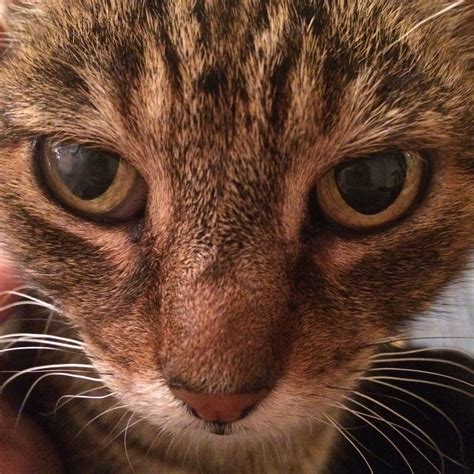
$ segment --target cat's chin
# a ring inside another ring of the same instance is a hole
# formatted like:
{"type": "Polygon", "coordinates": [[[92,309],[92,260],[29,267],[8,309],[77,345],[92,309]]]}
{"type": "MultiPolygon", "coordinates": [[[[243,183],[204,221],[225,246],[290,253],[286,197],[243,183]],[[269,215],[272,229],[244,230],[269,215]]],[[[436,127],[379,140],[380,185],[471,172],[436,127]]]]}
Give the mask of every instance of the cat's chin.
{"type": "MultiPolygon", "coordinates": [[[[228,470],[230,466],[240,472],[245,469],[239,465],[245,460],[253,459],[254,464],[267,469],[270,462],[275,472],[287,472],[295,458],[311,459],[311,464],[317,466],[324,465],[334,438],[334,431],[324,424],[302,419],[297,420],[289,416],[284,420],[262,407],[260,414],[258,409],[244,420],[220,426],[200,420],[187,413],[174,412],[175,419],[180,419],[181,426],[173,424],[170,419],[166,420],[158,416],[148,420],[149,433],[145,439],[143,430],[137,435],[140,440],[149,439],[147,451],[159,455],[164,452],[169,459],[182,459],[182,452],[187,453],[186,460],[191,466],[202,465],[206,470],[219,472],[228,470]]],[[[173,412],[167,414],[173,417],[173,412]]]]}
{"type": "MultiPolygon", "coordinates": [[[[171,444],[199,447],[200,450],[251,450],[257,445],[266,446],[271,450],[277,446],[288,445],[290,439],[308,445],[317,445],[324,442],[328,434],[328,423],[321,422],[326,414],[337,415],[325,409],[320,409],[308,398],[289,393],[284,390],[275,390],[246,417],[234,423],[216,423],[205,421],[197,417],[179,400],[175,397],[164,383],[156,382],[152,384],[135,383],[123,398],[124,405],[131,407],[136,414],[135,418],[144,420],[151,437],[161,436],[173,440],[171,444]]],[[[290,451],[295,447],[289,446],[290,451]]]]}
{"type": "MultiPolygon", "coordinates": [[[[338,418],[339,410],[335,409],[333,403],[327,403],[328,397],[315,395],[315,387],[310,390],[286,380],[280,380],[279,384],[244,418],[232,423],[212,423],[199,418],[179,399],[174,395],[160,374],[151,369],[133,373],[131,378],[127,379],[122,375],[118,377],[112,375],[120,372],[112,368],[99,357],[94,357],[94,364],[99,373],[105,374],[101,378],[118,400],[119,404],[134,413],[131,423],[136,431],[145,431],[150,442],[156,443],[155,439],[171,439],[170,445],[199,446],[199,450],[206,446],[210,449],[254,450],[256,445],[268,446],[270,451],[276,446],[287,446],[291,442],[291,449],[298,445],[305,446],[317,446],[325,443],[329,432],[334,432],[330,421],[338,418]]],[[[89,347],[89,355],[94,350],[89,347]]],[[[347,385],[352,385],[348,379],[347,385]]]]}
{"type": "MultiPolygon", "coordinates": [[[[317,463],[330,451],[329,447],[336,430],[332,428],[330,420],[338,420],[339,412],[333,403],[328,403],[324,393],[317,397],[315,387],[307,388],[297,384],[293,381],[282,379],[267,396],[246,417],[233,423],[219,424],[205,421],[195,416],[185,403],[175,396],[159,373],[152,369],[145,369],[141,372],[128,373],[132,376],[128,379],[97,357],[92,359],[98,372],[102,374],[102,380],[114,394],[119,404],[134,415],[124,417],[125,423],[121,430],[128,431],[127,439],[135,438],[137,442],[158,453],[175,453],[177,458],[182,457],[182,452],[207,452],[212,459],[216,457],[228,459],[252,457],[263,450],[270,456],[284,457],[289,466],[297,451],[305,458],[310,453],[319,453],[313,461],[317,463]],[[133,429],[127,430],[129,424],[133,429]],[[112,375],[119,373],[119,377],[112,375]]],[[[118,411],[116,415],[119,419],[123,415],[118,411]]],[[[341,403],[344,394],[340,393],[341,403]]]]}

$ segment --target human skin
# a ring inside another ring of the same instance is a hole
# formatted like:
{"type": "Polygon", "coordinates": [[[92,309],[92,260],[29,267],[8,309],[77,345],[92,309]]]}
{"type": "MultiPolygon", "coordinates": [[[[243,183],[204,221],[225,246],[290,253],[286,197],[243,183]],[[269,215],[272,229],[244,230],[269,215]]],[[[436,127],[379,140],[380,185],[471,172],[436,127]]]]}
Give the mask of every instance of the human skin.
{"type": "MultiPolygon", "coordinates": [[[[25,474],[55,474],[61,472],[59,462],[50,441],[36,424],[26,416],[22,416],[17,427],[15,427],[17,416],[17,400],[10,394],[9,398],[2,395],[0,402],[0,473],[25,474]]],[[[0,308],[12,302],[1,295],[6,291],[13,290],[18,284],[18,280],[14,277],[14,273],[0,253],[0,308]]],[[[0,336],[2,331],[2,325],[8,318],[7,311],[0,311],[0,336]]],[[[0,355],[0,370],[2,370],[2,359],[0,355]]]]}

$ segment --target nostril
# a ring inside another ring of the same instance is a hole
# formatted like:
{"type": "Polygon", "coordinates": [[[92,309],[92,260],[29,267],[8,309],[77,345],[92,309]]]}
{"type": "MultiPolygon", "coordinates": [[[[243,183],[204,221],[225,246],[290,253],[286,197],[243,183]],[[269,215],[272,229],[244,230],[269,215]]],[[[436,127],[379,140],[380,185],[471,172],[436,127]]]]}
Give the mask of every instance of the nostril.
{"type": "Polygon", "coordinates": [[[191,412],[201,419],[212,422],[229,423],[238,421],[247,416],[255,407],[260,402],[266,397],[269,391],[265,389],[250,393],[238,394],[207,394],[194,392],[181,388],[171,388],[172,393],[179,399],[183,401],[190,408],[191,412]]]}

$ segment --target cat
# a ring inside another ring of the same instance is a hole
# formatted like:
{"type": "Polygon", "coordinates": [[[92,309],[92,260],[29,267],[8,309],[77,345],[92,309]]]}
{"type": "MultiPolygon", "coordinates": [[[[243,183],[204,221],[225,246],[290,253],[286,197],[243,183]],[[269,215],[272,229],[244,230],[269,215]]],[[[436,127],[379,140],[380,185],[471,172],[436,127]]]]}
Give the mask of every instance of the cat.
{"type": "MultiPolygon", "coordinates": [[[[381,409],[380,404],[393,403],[393,411],[423,410],[440,428],[443,409],[428,409],[423,402],[443,398],[415,391],[445,384],[453,389],[445,409],[463,407],[466,420],[472,414],[472,360],[459,354],[433,355],[428,349],[404,347],[408,325],[431,308],[443,290],[467,269],[474,247],[473,5],[469,1],[315,0],[206,0],[31,0],[13,9],[0,70],[0,219],[2,247],[21,270],[28,292],[25,302],[43,307],[29,314],[22,330],[3,339],[25,348],[43,345],[38,359],[5,380],[4,386],[34,374],[23,396],[33,413],[57,412],[43,419],[63,456],[66,472],[393,472],[454,472],[469,469],[468,459],[439,446],[439,438],[419,427],[428,419],[410,422],[381,409]],[[394,380],[425,372],[426,382],[393,389],[394,380]],[[410,459],[395,445],[408,439],[419,448],[410,459]],[[359,429],[364,440],[379,439],[386,446],[372,450],[354,436],[359,429]],[[441,379],[427,377],[435,370],[441,379]]],[[[443,425],[441,438],[457,429],[443,425]]]]}

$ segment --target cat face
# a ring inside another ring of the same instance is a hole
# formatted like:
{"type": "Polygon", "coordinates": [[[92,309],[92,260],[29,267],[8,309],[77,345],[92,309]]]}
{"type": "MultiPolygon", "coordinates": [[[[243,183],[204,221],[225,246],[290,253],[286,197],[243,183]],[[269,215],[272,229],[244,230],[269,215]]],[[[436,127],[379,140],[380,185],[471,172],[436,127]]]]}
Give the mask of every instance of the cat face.
{"type": "Polygon", "coordinates": [[[224,433],[290,431],[320,419],[331,401],[340,400],[353,385],[378,343],[399,336],[408,322],[428,308],[440,289],[462,269],[474,244],[474,198],[472,96],[472,42],[467,31],[473,9],[464,2],[392,2],[381,0],[353,2],[244,2],[227,9],[223,2],[84,0],[74,2],[45,0],[24,8],[17,18],[0,74],[0,220],[3,244],[23,270],[25,278],[41,288],[78,330],[90,356],[112,390],[153,423],[169,429],[213,430],[211,426],[190,413],[170,389],[210,395],[264,393],[258,406],[246,417],[225,427],[224,433]],[[73,170],[78,162],[95,163],[82,178],[73,170]],[[104,169],[92,192],[83,186],[97,178],[98,169],[104,169]],[[125,181],[115,181],[121,168],[125,181]],[[102,198],[115,185],[114,193],[102,198]]]}

